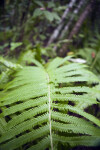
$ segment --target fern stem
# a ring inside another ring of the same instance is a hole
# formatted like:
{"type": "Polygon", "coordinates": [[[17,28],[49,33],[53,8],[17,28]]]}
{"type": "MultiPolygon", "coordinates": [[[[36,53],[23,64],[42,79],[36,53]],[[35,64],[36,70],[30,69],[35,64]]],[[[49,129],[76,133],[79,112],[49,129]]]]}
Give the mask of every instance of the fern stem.
{"type": "Polygon", "coordinates": [[[51,146],[51,150],[53,150],[53,144],[52,135],[51,122],[51,102],[50,89],[50,79],[48,73],[47,73],[48,87],[48,92],[49,106],[49,122],[50,136],[50,140],[51,146]]]}
{"type": "Polygon", "coordinates": [[[98,58],[100,52],[100,48],[98,52],[99,53],[97,53],[95,58],[90,68],[92,69],[94,66],[98,58]]]}

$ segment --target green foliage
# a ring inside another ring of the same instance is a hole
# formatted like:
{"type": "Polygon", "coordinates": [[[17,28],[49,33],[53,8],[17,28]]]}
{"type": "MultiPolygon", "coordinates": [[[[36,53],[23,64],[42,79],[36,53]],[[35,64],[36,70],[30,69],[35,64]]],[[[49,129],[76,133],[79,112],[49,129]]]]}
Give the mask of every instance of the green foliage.
{"type": "Polygon", "coordinates": [[[11,51],[15,50],[16,48],[22,45],[22,42],[12,42],[11,45],[11,51]]]}
{"type": "Polygon", "coordinates": [[[30,64],[34,63],[34,59],[35,59],[41,63],[43,64],[46,62],[42,59],[42,55],[46,56],[47,54],[46,50],[38,43],[38,44],[33,47],[34,46],[29,45],[29,47],[27,46],[26,50],[20,53],[20,56],[17,62],[23,65],[32,65],[30,64]]]}
{"type": "Polygon", "coordinates": [[[4,48],[5,48],[10,44],[6,43],[4,45],[0,46],[0,52],[3,52],[4,48]]]}
{"type": "Polygon", "coordinates": [[[41,10],[42,8],[38,8],[36,9],[35,10],[33,16],[34,17],[41,17],[42,14],[47,20],[49,20],[51,22],[56,19],[56,20],[60,20],[60,18],[57,14],[56,12],[50,12],[46,10],[45,9],[44,7],[43,9],[45,10],[41,10]]]}
{"type": "Polygon", "coordinates": [[[50,2],[46,3],[44,1],[44,3],[40,1],[36,1],[34,2],[42,8],[36,8],[33,15],[34,17],[38,17],[42,15],[48,20],[51,22],[54,20],[58,20],[59,22],[60,18],[56,11],[55,10],[56,5],[55,4],[54,2],[50,2]],[[48,11],[48,9],[52,9],[52,11],[48,11]]]}
{"type": "Polygon", "coordinates": [[[44,7],[43,3],[40,1],[38,0],[33,1],[38,5],[42,7],[44,7]]]}
{"type": "MultiPolygon", "coordinates": [[[[17,44],[21,42],[22,44],[23,42],[23,46],[26,45],[25,41],[27,40],[33,44],[34,46],[37,42],[37,41],[43,45],[43,43],[50,35],[48,32],[49,27],[52,27],[57,25],[60,19],[60,11],[59,13],[54,9],[57,8],[58,3],[56,1],[55,3],[51,1],[49,2],[36,0],[32,1],[24,0],[26,1],[16,1],[10,2],[12,1],[6,2],[5,3],[5,10],[4,8],[5,13],[4,14],[0,14],[1,18],[0,19],[0,41],[2,42],[2,46],[3,46],[4,43],[9,43],[10,47],[11,45],[11,50],[15,50],[16,46],[17,46],[18,51],[20,49],[20,45],[17,44]]],[[[4,51],[9,51],[9,48],[8,48],[4,51]]],[[[1,50],[2,48],[1,46],[1,50]]]]}
{"type": "Polygon", "coordinates": [[[22,66],[18,64],[16,64],[4,59],[3,57],[0,57],[0,90],[3,89],[3,88],[8,81],[9,81],[10,77],[11,74],[17,69],[22,68],[22,66]]]}
{"type": "Polygon", "coordinates": [[[34,61],[35,66],[28,66],[15,70],[14,73],[10,75],[10,80],[3,88],[0,92],[0,149],[5,150],[23,149],[32,150],[44,150],[49,147],[51,150],[55,150],[62,145],[66,146],[66,150],[69,146],[72,147],[79,145],[92,146],[96,146],[97,142],[100,141],[100,119],[85,111],[86,108],[91,105],[100,103],[100,83],[97,77],[89,71],[87,70],[85,65],[76,63],[72,63],[68,62],[70,57],[65,57],[64,59],[60,58],[55,59],[43,66],[39,62],[35,60],[34,61]]]}
{"type": "Polygon", "coordinates": [[[0,63],[6,67],[11,69],[15,69],[16,71],[17,68],[21,68],[22,67],[18,64],[15,64],[11,62],[6,60],[2,57],[0,57],[0,63]]]}
{"type": "Polygon", "coordinates": [[[78,56],[80,56],[85,59],[86,59],[88,65],[90,65],[90,67],[94,73],[96,73],[100,78],[100,33],[99,35],[98,31],[95,32],[95,37],[90,38],[86,44],[85,42],[85,47],[80,49],[79,48],[78,56]]]}
{"type": "Polygon", "coordinates": [[[30,50],[23,52],[20,54],[19,60],[18,58],[18,63],[22,64],[23,65],[29,64],[28,65],[32,63],[33,63],[34,55],[34,53],[30,50]]]}

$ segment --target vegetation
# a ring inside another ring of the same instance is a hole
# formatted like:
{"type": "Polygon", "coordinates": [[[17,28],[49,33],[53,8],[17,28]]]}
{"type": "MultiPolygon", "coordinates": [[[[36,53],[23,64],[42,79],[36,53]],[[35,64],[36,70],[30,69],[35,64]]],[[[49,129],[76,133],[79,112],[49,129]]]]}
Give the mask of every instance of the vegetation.
{"type": "Polygon", "coordinates": [[[50,150],[74,149],[74,147],[79,150],[81,145],[85,150],[84,146],[90,147],[91,150],[98,146],[100,142],[100,27],[100,21],[99,17],[100,11],[100,0],[91,1],[79,0],[81,1],[73,0],[61,0],[47,0],[49,1],[41,0],[21,0],[23,1],[15,0],[14,1],[8,0],[1,0],[0,3],[0,149],[3,150],[43,150],[52,149],[50,150]]]}
{"type": "Polygon", "coordinates": [[[66,145],[67,146],[74,146],[81,145],[94,146],[99,143],[100,139],[100,120],[94,116],[90,113],[84,111],[85,108],[94,104],[99,104],[98,100],[100,96],[99,90],[100,88],[99,83],[99,79],[90,72],[85,69],[85,65],[74,63],[70,63],[67,61],[70,57],[65,57],[64,59],[58,58],[55,59],[43,67],[38,61],[33,62],[38,66],[16,67],[15,66],[12,68],[17,68],[16,71],[13,71],[10,76],[10,81],[3,85],[3,91],[0,92],[1,97],[0,104],[1,112],[0,116],[1,118],[0,122],[1,128],[0,134],[2,135],[0,139],[1,147],[2,150],[7,150],[19,148],[29,149],[44,149],[48,148],[52,149],[58,149],[58,146],[66,145]],[[91,85],[95,82],[95,86],[91,85]]]}

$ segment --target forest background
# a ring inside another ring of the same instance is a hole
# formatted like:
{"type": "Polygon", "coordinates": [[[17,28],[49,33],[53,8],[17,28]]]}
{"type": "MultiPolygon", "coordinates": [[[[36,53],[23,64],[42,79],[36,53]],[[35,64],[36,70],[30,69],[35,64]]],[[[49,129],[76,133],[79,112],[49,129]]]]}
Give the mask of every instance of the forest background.
{"type": "MultiPolygon", "coordinates": [[[[66,0],[30,0],[32,1],[26,0],[12,0],[14,1],[8,0],[1,0],[0,3],[0,55],[8,60],[10,60],[13,62],[27,64],[32,64],[32,59],[34,58],[43,63],[47,62],[48,60],[58,56],[64,57],[67,55],[74,55],[75,58],[81,58],[84,60],[77,59],[73,61],[77,61],[86,62],[90,67],[90,69],[100,77],[100,21],[99,17],[100,17],[100,0],[66,0]]],[[[0,72],[2,72],[2,68],[0,66],[0,72]]]]}

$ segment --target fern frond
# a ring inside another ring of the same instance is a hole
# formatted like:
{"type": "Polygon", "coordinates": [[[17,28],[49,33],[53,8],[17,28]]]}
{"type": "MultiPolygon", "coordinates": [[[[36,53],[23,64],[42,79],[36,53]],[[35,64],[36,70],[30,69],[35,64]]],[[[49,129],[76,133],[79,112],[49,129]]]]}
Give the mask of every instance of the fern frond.
{"type": "Polygon", "coordinates": [[[100,140],[100,122],[99,118],[95,117],[90,113],[85,111],[85,109],[94,104],[99,104],[100,92],[100,82],[96,76],[86,69],[88,67],[83,64],[72,63],[68,62],[70,56],[65,58],[57,58],[52,61],[44,66],[35,60],[34,63],[38,66],[30,66],[24,67],[20,69],[16,69],[11,77],[9,82],[5,84],[4,88],[0,92],[0,149],[5,150],[23,149],[31,150],[36,149],[44,150],[48,148],[52,150],[56,150],[59,144],[66,145],[66,148],[69,144],[71,147],[79,145],[91,146],[95,146],[96,142],[100,140]],[[95,86],[92,85],[95,83],[95,86]]]}
{"type": "Polygon", "coordinates": [[[7,67],[8,68],[14,69],[18,68],[22,68],[22,66],[18,64],[15,64],[11,62],[6,60],[2,57],[0,57],[0,63],[7,67]]]}

